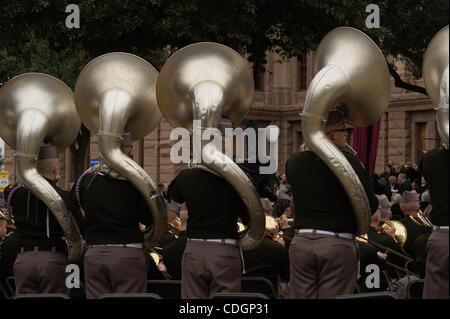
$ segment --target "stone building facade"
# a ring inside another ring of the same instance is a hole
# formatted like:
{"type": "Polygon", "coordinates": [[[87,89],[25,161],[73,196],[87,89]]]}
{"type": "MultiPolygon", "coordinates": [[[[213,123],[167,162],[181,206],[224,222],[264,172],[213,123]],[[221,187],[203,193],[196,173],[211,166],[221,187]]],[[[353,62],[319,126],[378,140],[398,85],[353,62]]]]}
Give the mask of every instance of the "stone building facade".
{"type": "MultiPolygon", "coordinates": [[[[255,85],[256,89],[252,106],[246,118],[256,120],[258,127],[265,127],[273,121],[280,128],[278,156],[279,161],[278,169],[283,175],[285,162],[292,153],[297,151],[303,141],[301,121],[299,115],[303,108],[306,94],[306,90],[313,77],[312,68],[314,53],[308,54],[300,60],[293,58],[282,61],[279,55],[272,52],[268,54],[264,73],[255,74],[255,85]]],[[[402,163],[411,162],[418,164],[422,152],[439,147],[439,138],[437,130],[435,112],[429,98],[421,94],[408,91],[395,87],[391,78],[391,95],[389,107],[381,119],[380,131],[376,164],[376,172],[381,172],[391,159],[395,166],[402,163]]],[[[142,140],[134,142],[134,160],[143,167],[155,183],[169,183],[186,164],[173,164],[170,159],[170,148],[177,142],[169,139],[172,128],[168,122],[163,118],[158,128],[142,140]]],[[[66,188],[71,187],[74,179],[70,149],[60,155],[59,167],[61,179],[59,183],[61,187],[66,188]]],[[[10,172],[10,183],[15,183],[16,179],[13,155],[13,150],[7,146],[5,152],[5,169],[10,172]]],[[[416,80],[399,62],[397,66],[401,77],[405,82],[423,86],[423,79],[416,80]]],[[[92,136],[87,163],[89,159],[98,158],[97,136],[92,136]]],[[[242,121],[240,127],[245,128],[242,121]]]]}

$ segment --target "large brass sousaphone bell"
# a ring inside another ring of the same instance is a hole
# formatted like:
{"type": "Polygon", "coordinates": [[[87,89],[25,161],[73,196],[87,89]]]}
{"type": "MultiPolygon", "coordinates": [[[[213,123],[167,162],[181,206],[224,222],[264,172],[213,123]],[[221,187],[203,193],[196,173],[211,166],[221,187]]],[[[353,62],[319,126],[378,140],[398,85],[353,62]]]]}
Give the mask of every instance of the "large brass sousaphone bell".
{"type": "Polygon", "coordinates": [[[74,141],[80,129],[80,121],[74,104],[73,93],[69,87],[59,80],[47,74],[35,73],[27,73],[15,77],[6,83],[0,90],[0,135],[8,145],[16,150],[15,159],[19,180],[37,197],[42,200],[54,215],[64,232],[68,249],[68,258],[71,262],[79,259],[83,252],[82,240],[78,226],[64,201],[57,192],[37,170],[37,161],[39,151],[44,142],[52,142],[56,147],[58,152],[62,151],[74,141]]]}
{"type": "Polygon", "coordinates": [[[437,128],[442,141],[445,147],[448,147],[449,143],[449,26],[447,25],[435,35],[429,44],[424,55],[423,66],[423,76],[427,92],[437,110],[437,128]]]}
{"type": "Polygon", "coordinates": [[[155,90],[158,73],[153,66],[141,58],[127,53],[109,53],[96,58],[86,65],[78,77],[75,89],[75,103],[82,122],[87,126],[89,130],[99,136],[99,151],[101,159],[109,168],[123,176],[133,184],[143,196],[151,211],[153,219],[153,225],[152,230],[144,235],[144,247],[150,249],[158,243],[167,225],[167,211],[163,200],[154,182],[142,168],[120,150],[122,136],[123,132],[130,132],[133,140],[142,138],[154,130],[160,121],[161,115],[156,101],[155,90]]]}
{"type": "MultiPolygon", "coordinates": [[[[176,127],[183,127],[195,133],[196,129],[202,131],[208,128],[216,128],[221,118],[226,117],[230,119],[235,127],[243,119],[250,107],[253,97],[254,87],[251,69],[245,59],[232,49],[217,43],[202,42],[190,45],[179,50],[168,59],[161,70],[157,84],[157,98],[161,111],[169,123],[176,127]],[[193,127],[193,121],[198,121],[200,127],[193,127]]],[[[211,143],[202,146],[202,152],[201,165],[217,173],[230,183],[241,197],[249,213],[250,223],[248,230],[240,241],[241,248],[246,251],[257,247],[264,236],[265,224],[264,212],[256,190],[252,183],[246,175],[230,158],[226,156],[211,143]]]]}
{"type": "Polygon", "coordinates": [[[389,103],[390,87],[389,71],[384,56],[374,42],[366,35],[360,31],[349,27],[340,27],[329,32],[322,40],[317,50],[313,68],[315,75],[308,89],[304,108],[302,114],[303,135],[307,146],[322,159],[338,178],[344,187],[351,201],[355,214],[359,235],[366,233],[370,223],[370,206],[363,187],[355,171],[342,153],[327,137],[325,130],[325,126],[328,113],[332,107],[338,103],[344,105],[345,121],[355,126],[367,126],[378,120],[383,114],[389,103]]]}

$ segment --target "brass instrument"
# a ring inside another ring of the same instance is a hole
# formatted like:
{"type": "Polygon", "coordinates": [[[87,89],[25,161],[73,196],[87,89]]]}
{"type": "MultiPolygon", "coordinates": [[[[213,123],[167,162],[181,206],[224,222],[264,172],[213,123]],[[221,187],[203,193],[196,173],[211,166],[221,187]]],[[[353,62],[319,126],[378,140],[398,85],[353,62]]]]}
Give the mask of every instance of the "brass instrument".
{"type": "Polygon", "coordinates": [[[166,205],[156,185],[142,167],[135,162],[120,150],[121,139],[124,132],[130,133],[133,140],[141,139],[154,130],[158,125],[162,117],[156,99],[156,84],[158,73],[153,66],[140,57],[128,53],[116,52],[102,55],[89,62],[83,69],[78,77],[75,88],[75,104],[82,121],[90,131],[99,136],[99,155],[103,165],[124,177],[133,184],[143,197],[151,211],[153,222],[150,231],[144,233],[144,247],[148,250],[157,244],[167,227],[168,221],[166,205]]]}
{"type": "MultiPolygon", "coordinates": [[[[394,226],[395,230],[395,238],[400,247],[403,247],[407,240],[407,232],[406,228],[401,222],[395,220],[391,221],[394,226]]],[[[376,229],[380,232],[387,232],[390,230],[390,226],[386,223],[384,223],[378,228],[376,229]]]]}
{"type": "Polygon", "coordinates": [[[301,115],[302,119],[303,136],[307,147],[322,159],[341,182],[351,202],[357,223],[357,234],[363,234],[368,231],[370,223],[370,208],[366,193],[355,171],[341,151],[330,141],[326,134],[325,129],[328,114],[332,107],[339,103],[343,106],[345,121],[354,126],[366,126],[378,120],[388,107],[390,94],[390,77],[386,61],[382,53],[375,43],[364,33],[356,29],[348,27],[339,27],[328,33],[322,40],[317,49],[313,69],[314,77],[307,91],[304,109],[301,115]]]}
{"type": "Polygon", "coordinates": [[[449,142],[449,26],[447,25],[436,34],[430,42],[425,52],[423,62],[423,76],[426,90],[434,105],[437,112],[437,126],[439,135],[442,143],[445,148],[448,148],[449,142]]]}
{"type": "Polygon", "coordinates": [[[265,218],[266,219],[265,224],[265,234],[264,232],[265,237],[266,237],[273,240],[276,239],[279,234],[279,226],[278,222],[274,217],[266,215],[265,218]]]}
{"type": "Polygon", "coordinates": [[[237,224],[238,233],[243,233],[246,229],[245,225],[243,223],[239,222],[237,224]]]}
{"type": "Polygon", "coordinates": [[[355,238],[356,240],[365,244],[369,244],[384,251],[384,253],[388,254],[389,253],[393,254],[406,260],[406,264],[405,267],[402,267],[392,263],[386,260],[387,261],[385,261],[387,265],[402,271],[408,274],[409,275],[413,275],[417,277],[420,277],[420,275],[412,272],[406,268],[407,264],[414,261],[411,257],[405,255],[373,241],[369,239],[367,234],[363,234],[365,235],[357,236],[355,238]]]}
{"type": "Polygon", "coordinates": [[[424,215],[420,212],[419,212],[415,215],[409,215],[410,219],[416,224],[420,226],[432,228],[433,226],[430,220],[424,215]]]}
{"type": "Polygon", "coordinates": [[[7,210],[0,207],[0,219],[2,219],[6,220],[8,224],[14,224],[14,220],[11,215],[7,212],[7,210]]]}
{"type": "Polygon", "coordinates": [[[84,249],[82,239],[79,228],[67,205],[56,190],[52,186],[37,170],[38,153],[44,142],[52,142],[60,153],[75,140],[80,129],[80,120],[75,106],[73,92],[66,84],[52,76],[40,73],[26,73],[15,77],[8,81],[0,90],[0,135],[5,142],[15,150],[15,164],[19,181],[47,206],[52,213],[63,230],[68,250],[68,256],[69,262],[77,261],[82,257],[84,249]]]}
{"type": "Polygon", "coordinates": [[[181,230],[180,226],[173,222],[169,222],[168,225],[168,232],[172,235],[174,235],[179,236],[182,231],[182,228],[181,230]]]}
{"type": "Polygon", "coordinates": [[[240,54],[228,47],[217,43],[202,42],[189,45],[175,52],[162,67],[156,86],[156,95],[161,112],[169,123],[174,127],[182,127],[188,129],[193,136],[193,140],[199,138],[201,155],[198,160],[194,149],[194,161],[192,167],[198,167],[202,169],[209,170],[222,177],[234,188],[242,199],[247,209],[250,221],[248,229],[240,240],[241,250],[251,250],[258,246],[264,235],[265,214],[257,192],[252,182],[242,169],[212,143],[204,141],[197,134],[202,134],[207,128],[217,128],[222,117],[226,117],[230,120],[235,128],[249,111],[253,99],[254,85],[252,73],[248,63],[240,54]]]}

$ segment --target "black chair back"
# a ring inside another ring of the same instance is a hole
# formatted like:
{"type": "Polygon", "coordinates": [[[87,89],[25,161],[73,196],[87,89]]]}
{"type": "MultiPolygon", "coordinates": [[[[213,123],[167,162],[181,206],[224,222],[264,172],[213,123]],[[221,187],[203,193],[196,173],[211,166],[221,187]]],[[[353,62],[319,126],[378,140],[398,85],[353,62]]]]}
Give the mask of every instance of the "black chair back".
{"type": "Polygon", "coordinates": [[[13,276],[10,276],[6,278],[6,283],[9,290],[9,292],[11,296],[15,295],[16,288],[15,285],[15,280],[13,276]]]}
{"type": "Polygon", "coordinates": [[[147,292],[156,294],[160,296],[164,299],[181,299],[181,280],[147,280],[147,292]]]}
{"type": "Polygon", "coordinates": [[[385,291],[383,292],[362,293],[354,294],[345,294],[336,296],[334,299],[398,299],[398,295],[392,292],[385,291]]]}
{"type": "Polygon", "coordinates": [[[419,279],[421,280],[412,281],[408,284],[407,289],[408,299],[423,299],[424,279],[419,279]]]}
{"type": "Polygon", "coordinates": [[[162,297],[156,294],[152,293],[107,293],[109,294],[105,294],[101,295],[99,299],[162,299],[162,297]]]}
{"type": "Polygon", "coordinates": [[[32,293],[34,294],[17,294],[12,298],[15,299],[44,299],[48,300],[57,299],[70,299],[70,297],[64,294],[58,293],[46,293],[36,294],[32,293]]]}
{"type": "Polygon", "coordinates": [[[214,299],[270,299],[270,298],[263,294],[259,293],[252,293],[240,292],[242,293],[234,292],[219,292],[214,294],[211,298],[214,299]]]}
{"type": "Polygon", "coordinates": [[[271,299],[276,299],[277,297],[276,289],[271,281],[263,277],[241,277],[241,292],[246,293],[259,293],[264,295],[271,299]]]}

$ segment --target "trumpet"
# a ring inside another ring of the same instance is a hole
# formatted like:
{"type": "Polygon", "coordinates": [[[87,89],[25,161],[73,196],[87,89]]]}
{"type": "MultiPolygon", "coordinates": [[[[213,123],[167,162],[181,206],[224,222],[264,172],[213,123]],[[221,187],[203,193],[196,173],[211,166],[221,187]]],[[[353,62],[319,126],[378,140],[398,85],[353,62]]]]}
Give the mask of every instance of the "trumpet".
{"type": "Polygon", "coordinates": [[[181,230],[180,226],[173,222],[168,222],[168,232],[172,235],[174,235],[179,236],[182,231],[182,228],[181,230]]]}

